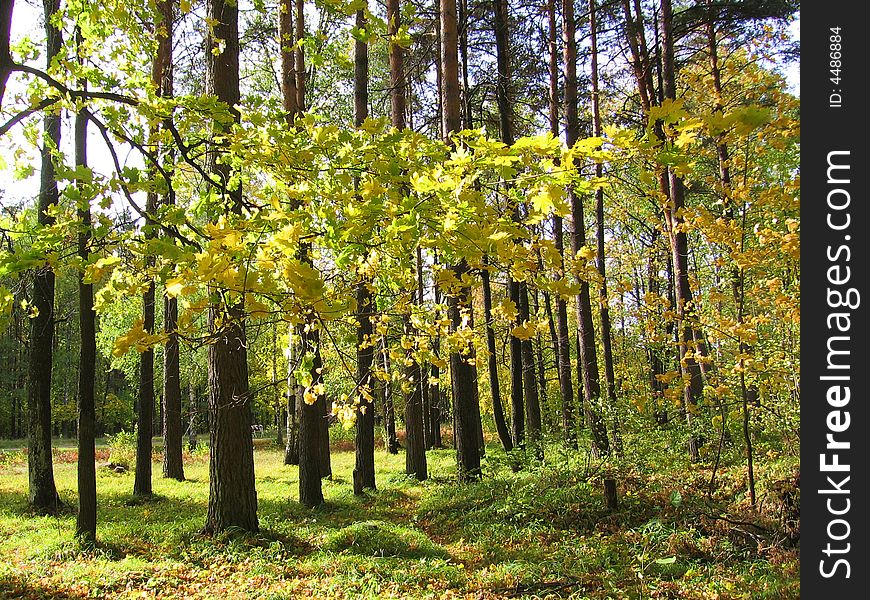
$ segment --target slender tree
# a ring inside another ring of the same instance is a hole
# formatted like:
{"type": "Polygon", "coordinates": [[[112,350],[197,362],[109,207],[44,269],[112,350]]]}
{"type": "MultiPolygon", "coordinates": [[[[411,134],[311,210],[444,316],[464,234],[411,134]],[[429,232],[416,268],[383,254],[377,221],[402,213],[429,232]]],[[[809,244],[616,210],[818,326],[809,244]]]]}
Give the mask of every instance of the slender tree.
{"type": "MultiPolygon", "coordinates": [[[[582,382],[586,420],[590,427],[594,449],[605,455],[609,452],[609,445],[606,426],[598,407],[601,395],[596,345],[588,280],[580,278],[580,292],[577,297],[578,368],[582,371],[582,382]]],[[[564,83],[565,125],[566,144],[571,147],[578,141],[580,134],[578,111],[578,96],[576,66],[577,54],[576,32],[573,0],[563,0],[564,83]]],[[[573,232],[571,236],[571,250],[575,257],[586,244],[583,199],[570,187],[568,193],[573,224],[573,232]]]]}
{"type": "MultiPolygon", "coordinates": [[[[556,295],[555,325],[557,332],[556,355],[558,378],[560,387],[563,434],[567,445],[572,448],[577,448],[573,406],[574,392],[570,360],[570,344],[567,303],[561,295],[556,295]]],[[[550,130],[554,137],[559,137],[558,58],[556,12],[554,0],[547,1],[549,64],[549,114],[550,130]]],[[[553,213],[553,227],[554,245],[559,255],[558,277],[565,277],[564,258],[564,228],[562,215],[553,213]]]]}
{"type": "MultiPolygon", "coordinates": [[[[78,385],[78,460],[77,483],[79,506],[76,523],[76,536],[90,545],[96,541],[97,508],[95,456],[95,432],[96,318],[93,306],[93,284],[85,282],[84,270],[79,275],[79,317],[80,339],[78,385]]],[[[79,220],[78,253],[83,265],[88,263],[92,233],[90,195],[82,181],[77,182],[79,194],[77,205],[77,216],[79,220]]],[[[74,128],[75,166],[87,168],[87,115],[81,110],[76,114],[74,128]]],[[[81,30],[76,27],[77,49],[82,45],[81,30]]],[[[81,81],[79,86],[85,89],[85,82],[81,81]]]]}
{"type": "MultiPolygon", "coordinates": [[[[493,18],[496,47],[497,81],[496,88],[496,101],[498,109],[500,137],[505,144],[513,144],[513,128],[510,97],[510,53],[509,44],[510,40],[508,20],[508,5],[506,0],[493,0],[493,18]]],[[[514,335],[510,337],[510,353],[512,436],[512,445],[516,447],[524,447],[525,441],[526,406],[524,401],[523,350],[522,340],[514,335]]],[[[521,307],[522,284],[508,274],[508,298],[517,308],[521,307]]],[[[520,223],[519,205],[513,205],[512,210],[512,217],[515,222],[520,223]]],[[[522,316],[518,309],[516,323],[519,327],[524,324],[522,316]]]]}
{"type": "Polygon", "coordinates": [[[398,454],[399,444],[396,431],[396,420],[394,402],[394,393],[391,376],[391,368],[389,354],[387,350],[385,338],[381,337],[379,353],[381,357],[383,369],[386,375],[386,379],[379,388],[383,396],[382,403],[382,409],[384,425],[384,440],[388,453],[393,454],[398,454]]]}
{"type": "MultiPolygon", "coordinates": [[[[457,455],[458,475],[459,481],[469,481],[480,478],[480,443],[477,423],[475,417],[477,413],[475,389],[477,384],[473,367],[460,351],[452,351],[450,356],[451,385],[453,396],[454,420],[454,436],[457,455]]],[[[445,138],[449,141],[449,135],[460,131],[461,123],[458,46],[458,28],[456,0],[440,0],[442,86],[441,99],[445,138]]],[[[448,297],[448,310],[452,329],[456,330],[462,326],[463,314],[467,314],[471,305],[470,289],[464,283],[448,297]]],[[[461,281],[470,273],[466,260],[461,258],[451,269],[457,280],[461,281]]]]}
{"type": "MultiPolygon", "coordinates": [[[[281,83],[282,101],[288,125],[292,126],[299,113],[295,54],[293,47],[296,37],[294,26],[294,6],[291,0],[281,0],[278,9],[278,26],[281,66],[281,83]]],[[[286,418],[286,429],[287,433],[284,457],[284,463],[290,465],[299,465],[299,412],[301,408],[297,402],[296,384],[293,373],[295,363],[299,354],[293,327],[291,325],[288,340],[288,375],[286,418]]]]}
{"type": "MultiPolygon", "coordinates": [[[[694,414],[703,393],[703,380],[700,366],[695,357],[695,339],[694,324],[696,320],[693,296],[690,285],[688,238],[683,223],[683,211],[685,207],[685,189],[683,179],[671,168],[666,168],[663,175],[667,180],[662,182],[662,188],[666,184],[670,201],[664,212],[671,246],[675,282],[676,318],[680,333],[679,341],[681,370],[688,383],[684,388],[686,416],[691,429],[693,423],[694,414]]],[[[676,100],[676,74],[674,58],[673,14],[671,0],[661,0],[660,25],[662,37],[662,90],[664,99],[676,100]]],[[[689,442],[690,457],[696,461],[700,458],[697,437],[692,433],[689,442]]]]}
{"type": "MultiPolygon", "coordinates": [[[[405,427],[406,473],[424,481],[428,477],[428,466],[425,452],[426,448],[425,421],[423,398],[422,368],[413,355],[412,349],[406,351],[404,374],[408,391],[405,396],[405,427]]],[[[387,7],[388,33],[390,38],[389,53],[390,75],[391,119],[392,126],[400,131],[406,128],[405,114],[406,110],[404,53],[396,38],[401,26],[401,0],[388,0],[387,7]]],[[[403,315],[403,325],[404,335],[410,338],[416,336],[409,312],[403,315]]],[[[419,292],[419,285],[416,281],[410,292],[410,306],[416,303],[419,292]]]]}
{"type": "MultiPolygon", "coordinates": [[[[353,473],[353,486],[354,494],[362,494],[365,488],[372,489],[376,488],[374,456],[375,428],[372,368],[374,360],[375,343],[372,322],[372,317],[375,304],[373,296],[369,288],[370,283],[367,277],[361,278],[356,287],[357,313],[357,380],[358,400],[355,427],[355,467],[353,473]]],[[[364,40],[358,38],[355,42],[354,51],[354,119],[356,127],[362,126],[368,115],[368,80],[369,76],[368,45],[364,40]]],[[[362,31],[367,25],[365,10],[361,7],[356,14],[356,27],[362,31]]]]}
{"type": "MultiPolygon", "coordinates": [[[[163,477],[184,481],[184,473],[182,455],[183,443],[181,378],[180,373],[180,347],[177,329],[178,315],[178,299],[167,295],[164,299],[163,306],[164,321],[163,325],[166,338],[163,359],[163,434],[164,444],[163,477]]],[[[157,5],[162,19],[158,25],[158,50],[154,65],[153,79],[159,95],[167,98],[173,96],[173,64],[172,53],[174,18],[174,0],[161,0],[157,5]]],[[[173,202],[172,196],[168,194],[164,198],[165,203],[173,202]]]]}
{"type": "MultiPolygon", "coordinates": [[[[604,190],[600,187],[595,191],[596,207],[597,268],[601,281],[599,288],[599,311],[601,326],[601,340],[605,372],[606,395],[610,409],[614,415],[612,431],[614,449],[619,451],[621,445],[617,424],[617,403],[614,361],[612,345],[612,330],[606,276],[604,201],[604,190]]],[[[589,0],[591,68],[591,95],[593,136],[600,137],[603,132],[602,126],[598,58],[598,33],[596,0],[589,0]]],[[[604,176],[602,162],[595,162],[595,176],[600,179],[604,176]]]]}
{"type": "Polygon", "coordinates": [[[488,356],[487,358],[494,419],[499,438],[505,451],[511,451],[513,447],[513,442],[505,419],[500,390],[498,375],[495,333],[492,324],[492,296],[489,269],[485,266],[481,272],[483,292],[484,312],[488,356]]]}
{"type": "MultiPolygon", "coordinates": [[[[29,501],[35,509],[46,512],[55,512],[60,504],[53,475],[51,434],[52,430],[51,389],[55,324],[54,306],[55,288],[55,275],[50,265],[44,264],[34,271],[31,303],[37,312],[30,322],[30,348],[27,390],[29,501]]],[[[59,111],[49,111],[44,116],[44,138],[41,150],[41,168],[37,218],[40,227],[48,227],[54,224],[55,218],[50,213],[50,207],[57,204],[58,192],[53,157],[59,146],[61,137],[61,125],[59,111]]],[[[48,67],[61,51],[61,32],[53,25],[50,17],[60,9],[60,0],[43,0],[47,44],[46,59],[48,67]]]]}

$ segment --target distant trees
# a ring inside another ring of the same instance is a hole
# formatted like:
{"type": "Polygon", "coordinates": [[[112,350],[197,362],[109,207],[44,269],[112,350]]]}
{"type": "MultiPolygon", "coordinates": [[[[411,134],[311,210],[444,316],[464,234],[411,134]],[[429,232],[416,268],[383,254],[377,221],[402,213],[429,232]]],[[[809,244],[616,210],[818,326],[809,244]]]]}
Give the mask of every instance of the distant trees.
{"type": "Polygon", "coordinates": [[[51,433],[77,433],[80,446],[80,536],[95,539],[93,438],[107,423],[133,425],[131,390],[136,390],[138,445],[134,495],[150,496],[155,383],[162,382],[163,476],[182,479],[182,389],[189,390],[189,417],[210,430],[210,498],[204,531],[258,530],[252,425],[286,420],[285,463],[299,466],[299,502],[311,508],[324,502],[322,478],[331,476],[330,423],[355,428],[354,492],[375,488],[376,430],[380,423],[388,452],[404,446],[407,474],[428,478],[427,452],[453,440],[461,483],[484,477],[484,442],[496,434],[515,469],[560,455],[549,448],[590,453],[609,470],[623,444],[652,427],[669,427],[689,449],[692,461],[720,460],[730,428],[740,432],[751,482],[754,476],[752,415],[791,415],[766,425],[787,438],[795,422],[798,304],[797,107],[776,74],[754,61],[745,37],[772,52],[782,44],[765,29],[745,26],[754,19],[781,25],[789,6],[689,6],[547,2],[541,19],[531,19],[532,8],[504,0],[481,3],[354,5],[353,15],[322,6],[315,24],[303,0],[289,0],[243,12],[231,0],[127,6],[112,9],[45,0],[47,71],[30,65],[27,44],[10,45],[11,2],[0,13],[1,134],[24,128],[23,149],[40,146],[40,192],[36,204],[3,204],[0,306],[6,316],[0,350],[10,368],[0,375],[0,435],[21,435],[26,415],[31,504],[49,512],[59,505],[51,465],[51,433]],[[107,143],[109,165],[91,168],[85,158],[86,125],[107,143]],[[66,158],[58,120],[63,109],[77,114],[73,161],[66,158]],[[54,356],[76,369],[80,387],[59,386],[54,356]],[[175,48],[206,48],[206,72],[175,48]],[[115,46],[114,19],[130,28],[126,50],[115,46]],[[197,390],[208,389],[208,416],[198,413],[197,390]],[[80,356],[59,343],[80,333],[80,356]],[[78,291],[77,309],[55,301],[78,291]],[[79,23],[85,43],[75,48],[71,34],[79,23]],[[83,63],[75,68],[57,58],[77,54],[83,63]],[[26,381],[27,400],[12,392],[26,381]],[[116,145],[135,158],[124,164],[116,145]]]}

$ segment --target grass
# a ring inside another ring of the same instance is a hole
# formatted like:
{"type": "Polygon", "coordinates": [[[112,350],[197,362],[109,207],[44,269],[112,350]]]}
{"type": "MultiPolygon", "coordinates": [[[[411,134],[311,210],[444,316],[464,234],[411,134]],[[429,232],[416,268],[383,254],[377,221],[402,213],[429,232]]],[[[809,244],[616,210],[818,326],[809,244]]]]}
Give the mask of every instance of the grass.
{"type": "MultiPolygon", "coordinates": [[[[712,500],[705,494],[710,472],[697,465],[677,464],[664,471],[653,456],[646,459],[659,468],[645,472],[640,464],[620,473],[620,509],[607,511],[597,478],[588,474],[583,457],[557,457],[554,463],[514,471],[503,464],[499,448],[489,447],[484,481],[459,487],[454,481],[454,455],[450,449],[428,452],[431,479],[422,483],[404,476],[404,454],[393,456],[379,450],[376,456],[378,489],[358,498],[352,492],[353,453],[340,448],[333,452],[333,480],[324,480],[325,505],[309,511],[297,503],[297,468],[283,465],[282,453],[265,439],[255,446],[260,533],[201,537],[208,497],[207,456],[186,456],[186,482],[164,480],[156,463],[153,501],[131,502],[133,475],[98,469],[99,516],[97,549],[81,549],[73,540],[75,517],[71,509],[55,517],[35,515],[26,507],[27,469],[23,454],[11,452],[0,463],[0,598],[529,598],[763,598],[799,598],[799,558],[796,550],[771,542],[776,525],[772,499],[757,512],[748,511],[741,494],[743,482],[741,468],[721,469],[719,490],[712,500]],[[718,518],[725,509],[729,520],[718,518]]],[[[64,450],[54,465],[61,500],[72,506],[76,501],[74,456],[64,450]]]]}

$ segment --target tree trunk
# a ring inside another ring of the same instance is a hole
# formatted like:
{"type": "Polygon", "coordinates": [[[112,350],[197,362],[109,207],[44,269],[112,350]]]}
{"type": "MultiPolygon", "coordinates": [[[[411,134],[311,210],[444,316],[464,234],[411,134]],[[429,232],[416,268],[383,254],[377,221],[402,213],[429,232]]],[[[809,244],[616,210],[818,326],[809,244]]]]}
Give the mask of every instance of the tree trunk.
{"type": "Polygon", "coordinates": [[[357,285],[358,326],[357,333],[357,382],[359,397],[355,428],[355,467],[353,473],[353,484],[354,494],[362,494],[365,488],[375,489],[375,472],[374,453],[375,431],[374,405],[372,391],[372,368],[374,355],[373,330],[371,317],[375,302],[367,286],[367,282],[363,281],[357,285]]]}
{"type": "MultiPolygon", "coordinates": [[[[209,330],[215,339],[208,349],[209,407],[210,424],[209,499],[204,533],[212,534],[235,528],[250,531],[258,531],[257,506],[254,473],[251,402],[248,376],[247,353],[243,300],[234,300],[228,297],[224,301],[231,304],[213,303],[209,309],[209,330]],[[222,322],[219,328],[216,322],[217,318],[222,322]]],[[[210,91],[221,102],[225,103],[236,120],[239,116],[235,106],[240,102],[239,83],[238,5],[230,0],[208,0],[207,15],[215,23],[208,36],[206,48],[207,79],[210,91]],[[213,53],[219,43],[223,43],[223,52],[213,53]]],[[[241,187],[237,186],[228,190],[231,205],[224,208],[228,212],[241,214],[241,187]]],[[[230,180],[230,166],[212,160],[211,169],[226,186],[230,180]]]]}
{"type": "Polygon", "coordinates": [[[283,106],[289,123],[292,124],[299,112],[297,102],[296,67],[292,48],[295,41],[295,33],[293,21],[293,9],[292,0],[280,0],[278,9],[279,13],[278,26],[280,45],[281,71],[281,86],[283,106]]]}
{"type": "MultiPolygon", "coordinates": [[[[451,352],[450,357],[451,385],[453,393],[454,433],[457,457],[458,477],[460,483],[480,479],[480,454],[478,426],[473,405],[475,397],[472,386],[476,385],[472,367],[468,362],[469,358],[458,352],[451,352]]],[[[448,299],[449,314],[452,330],[457,330],[462,324],[463,312],[467,311],[470,298],[469,290],[465,286],[455,295],[451,295],[448,299]]],[[[452,269],[456,278],[460,280],[469,269],[463,259],[452,269]]]]}
{"type": "MultiPolygon", "coordinates": [[[[676,318],[680,332],[680,362],[684,380],[688,379],[689,383],[684,389],[687,422],[692,429],[694,413],[703,393],[703,381],[700,366],[694,357],[694,324],[695,318],[692,294],[689,281],[688,241],[683,225],[682,212],[685,206],[685,191],[682,179],[669,167],[667,173],[670,203],[665,213],[673,260],[676,298],[676,318]]],[[[665,99],[676,100],[676,77],[674,61],[674,45],[672,21],[672,6],[670,0],[662,0],[661,11],[663,93],[665,99]]],[[[690,433],[689,450],[693,462],[700,459],[697,437],[690,433]]]]}
{"type": "MultiPolygon", "coordinates": [[[[420,365],[421,391],[422,408],[423,412],[424,442],[425,449],[428,450],[435,448],[435,437],[433,434],[434,429],[431,422],[433,413],[432,408],[432,387],[429,383],[430,372],[430,363],[427,361],[420,365]]],[[[424,266],[422,254],[422,248],[418,245],[416,251],[417,289],[417,295],[418,305],[422,308],[424,303],[425,291],[423,270],[424,266]]]]}
{"type": "MultiPolygon", "coordinates": [[[[496,63],[497,67],[496,100],[498,110],[501,141],[509,145],[513,143],[512,116],[510,97],[510,40],[508,20],[508,6],[506,0],[493,0],[494,31],[496,44],[496,63]]],[[[511,411],[511,431],[513,447],[525,447],[525,409],[523,393],[523,369],[521,340],[514,336],[510,336],[511,411]]],[[[520,284],[508,275],[508,296],[516,309],[520,304],[520,284]]],[[[512,217],[515,222],[520,222],[519,209],[515,206],[512,212],[512,217]]],[[[516,325],[523,324],[518,312],[516,325]]]]}
{"type": "MultiPolygon", "coordinates": [[[[405,377],[410,387],[405,397],[405,424],[406,474],[415,476],[419,480],[424,480],[428,478],[428,468],[425,450],[421,374],[420,366],[411,355],[412,350],[408,350],[406,356],[405,377]]],[[[416,333],[411,323],[409,315],[404,315],[405,336],[412,337],[416,333]]]]}
{"type": "MultiPolygon", "coordinates": [[[[526,416],[526,427],[529,445],[535,453],[539,460],[543,460],[543,448],[541,436],[541,411],[535,372],[535,362],[532,343],[531,339],[521,340],[523,394],[525,402],[526,416]]],[[[520,320],[524,323],[530,320],[529,300],[526,282],[520,282],[519,315],[520,320]]]]}
{"type": "MultiPolygon", "coordinates": [[[[51,376],[52,372],[55,322],[54,311],[55,275],[50,266],[46,264],[36,269],[34,275],[31,302],[38,312],[30,321],[30,349],[27,388],[29,503],[40,512],[56,512],[60,504],[53,475],[52,454],[51,376]]],[[[60,114],[49,113],[44,118],[45,139],[41,151],[41,169],[37,219],[40,226],[48,227],[54,224],[55,218],[48,214],[49,207],[58,203],[58,191],[52,154],[59,146],[61,133],[60,114]]],[[[59,0],[43,0],[47,41],[46,63],[50,66],[53,59],[59,54],[62,42],[60,31],[50,23],[50,17],[59,10],[59,0]]]]}
{"type": "MultiPolygon", "coordinates": [[[[331,402],[328,396],[324,393],[319,395],[316,403],[318,407],[320,416],[319,422],[320,430],[319,444],[320,468],[320,473],[321,479],[332,477],[330,444],[329,439],[329,432],[331,409],[331,402]]],[[[316,382],[322,383],[323,379],[322,371],[323,367],[322,356],[320,346],[320,339],[319,330],[314,330],[314,372],[317,374],[315,378],[316,382]]]]}
{"type": "Polygon", "coordinates": [[[395,410],[393,400],[393,389],[391,375],[392,377],[389,355],[384,338],[381,338],[381,354],[383,361],[383,368],[388,378],[383,383],[383,407],[385,434],[385,444],[387,451],[391,454],[398,454],[399,445],[396,432],[396,423],[395,410]]]}
{"type": "Polygon", "coordinates": [[[514,448],[504,414],[501,397],[498,376],[496,352],[495,335],[492,325],[492,300],[489,270],[485,266],[481,273],[483,291],[484,313],[488,355],[488,367],[494,419],[498,435],[504,449],[508,452],[514,448]]]}
{"type": "MultiPolygon", "coordinates": [[[[153,422],[155,405],[154,386],[154,350],[150,347],[140,354],[139,375],[139,383],[137,399],[137,427],[136,460],[133,496],[146,497],[152,495],[152,478],[153,422]]],[[[152,278],[142,296],[143,308],[143,329],[149,335],[153,333],[155,320],[155,286],[152,278]]],[[[157,203],[157,194],[149,191],[146,202],[146,213],[148,222],[145,226],[145,241],[155,239],[157,234],[149,222],[156,217],[157,203]]],[[[146,257],[147,267],[154,267],[154,257],[146,257]]]]}
{"type": "MultiPolygon", "coordinates": [[[[441,433],[442,414],[444,413],[445,405],[445,398],[440,384],[430,385],[430,408],[431,412],[428,421],[430,429],[430,436],[433,448],[443,448],[443,443],[441,433]]],[[[433,283],[434,302],[436,306],[441,303],[441,293],[437,283],[433,283]]],[[[438,381],[440,376],[440,368],[433,364],[430,367],[430,376],[433,381],[438,381]]],[[[438,358],[440,349],[440,336],[436,335],[432,345],[434,355],[438,358]]],[[[436,262],[437,264],[437,254],[433,258],[433,269],[436,262]]],[[[438,319],[440,312],[436,312],[436,319],[438,319]]]]}
{"type": "MultiPolygon", "coordinates": [[[[79,276],[79,315],[80,341],[78,387],[78,461],[77,482],[79,509],[76,521],[76,536],[92,545],[96,539],[97,507],[95,458],[95,390],[96,368],[96,326],[93,305],[93,285],[84,281],[84,271],[79,276]]],[[[77,214],[81,228],[78,235],[78,254],[83,264],[87,264],[92,233],[90,206],[90,194],[81,183],[77,183],[81,192],[77,208],[77,214]]],[[[75,119],[75,161],[77,166],[87,167],[87,115],[80,110],[75,119]]],[[[77,48],[82,45],[81,32],[76,28],[77,48]]],[[[86,83],[79,82],[83,90],[86,83]]]]}
{"type": "MultiPolygon", "coordinates": [[[[374,443],[375,439],[375,413],[372,372],[376,343],[373,338],[372,317],[375,305],[368,278],[363,278],[356,285],[357,315],[357,383],[358,397],[355,428],[355,467],[353,473],[353,490],[356,495],[362,494],[365,488],[375,489],[374,443]]],[[[354,119],[357,127],[361,126],[368,115],[368,83],[369,71],[368,44],[358,38],[355,42],[354,57],[354,119]]],[[[365,28],[367,23],[364,10],[360,9],[356,14],[356,27],[361,30],[365,28]]]]}
{"type": "MultiPolygon", "coordinates": [[[[450,354],[451,381],[454,415],[454,434],[457,456],[458,477],[461,482],[480,478],[480,437],[478,424],[479,420],[479,408],[476,404],[476,381],[474,368],[460,352],[455,351],[450,354]]],[[[456,0],[440,0],[442,86],[441,93],[445,140],[449,141],[449,136],[459,131],[461,126],[458,47],[458,29],[456,0]]],[[[448,298],[451,328],[454,332],[462,325],[462,311],[468,311],[471,306],[470,290],[465,286],[460,286],[458,292],[448,298]]],[[[451,268],[458,280],[468,272],[468,266],[463,258],[451,268]]]]}
{"type": "MultiPolygon", "coordinates": [[[[621,440],[619,432],[614,361],[612,347],[612,330],[609,307],[606,276],[605,248],[604,203],[604,188],[598,188],[595,193],[596,205],[597,269],[601,279],[599,290],[599,305],[607,401],[612,415],[611,426],[614,450],[621,453],[621,440]]],[[[593,116],[593,135],[599,137],[603,134],[600,108],[597,44],[597,15],[596,0],[589,0],[590,19],[592,108],[593,116]]],[[[595,166],[596,178],[603,178],[603,165],[598,161],[595,166]]]]}
{"type": "MultiPolygon", "coordinates": [[[[579,277],[580,291],[577,300],[578,337],[579,341],[578,364],[582,365],[582,382],[587,423],[589,424],[593,442],[593,449],[598,453],[607,454],[609,450],[606,426],[600,414],[598,406],[601,394],[589,286],[588,281],[579,277]]],[[[564,75],[565,74],[564,92],[566,131],[566,143],[570,148],[576,143],[580,135],[578,112],[577,80],[576,69],[577,50],[573,0],[563,0],[564,75]]],[[[568,192],[574,228],[571,238],[571,249],[574,256],[586,244],[584,214],[582,200],[572,188],[568,192]]]]}
{"type": "MultiPolygon", "coordinates": [[[[537,333],[534,339],[533,346],[534,353],[535,371],[537,377],[537,381],[539,397],[539,407],[543,407],[540,412],[546,411],[549,404],[547,391],[546,372],[543,354],[543,342],[540,333],[537,333]]],[[[536,317],[540,314],[540,305],[537,290],[532,290],[531,295],[532,304],[531,307],[536,317]]]]}
{"type": "MultiPolygon", "coordinates": [[[[296,91],[296,108],[297,114],[304,112],[306,106],[305,102],[306,90],[306,75],[304,53],[304,48],[300,44],[295,51],[295,69],[296,91]]],[[[305,0],[295,0],[296,17],[295,22],[296,37],[295,41],[304,40],[305,34],[305,27],[304,10],[305,0]]]]}
{"type": "Polygon", "coordinates": [[[7,0],[0,5],[0,107],[2,104],[6,86],[12,63],[10,51],[11,27],[11,23],[14,6],[14,0],[7,0]]]}
{"type": "Polygon", "coordinates": [[[208,347],[210,428],[209,497],[205,533],[212,534],[235,528],[254,532],[258,530],[257,499],[254,482],[253,443],[251,433],[251,400],[248,388],[248,370],[245,351],[246,345],[243,319],[238,306],[225,311],[213,306],[209,312],[210,331],[218,335],[217,341],[208,347]],[[219,315],[225,320],[227,316],[233,320],[218,331],[213,320],[219,315]]]}
{"type": "MultiPolygon", "coordinates": [[[[164,448],[163,477],[184,481],[182,453],[183,441],[179,338],[177,333],[178,305],[177,298],[167,296],[164,300],[164,332],[167,336],[163,359],[163,427],[164,448]]],[[[161,97],[171,97],[173,93],[173,65],[172,54],[173,32],[173,0],[163,0],[157,4],[161,15],[162,34],[158,35],[158,51],[154,66],[154,82],[161,97]]],[[[164,201],[171,202],[172,198],[167,195],[164,201]]]]}

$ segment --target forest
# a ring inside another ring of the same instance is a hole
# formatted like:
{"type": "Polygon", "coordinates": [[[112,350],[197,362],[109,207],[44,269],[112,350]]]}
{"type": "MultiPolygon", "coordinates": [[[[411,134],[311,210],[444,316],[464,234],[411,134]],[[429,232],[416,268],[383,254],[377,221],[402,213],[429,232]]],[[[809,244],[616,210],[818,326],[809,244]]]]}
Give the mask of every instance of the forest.
{"type": "Polygon", "coordinates": [[[0,0],[0,598],[798,598],[800,561],[800,101],[794,78],[799,59],[799,3],[793,0],[237,0],[0,0]]]}

